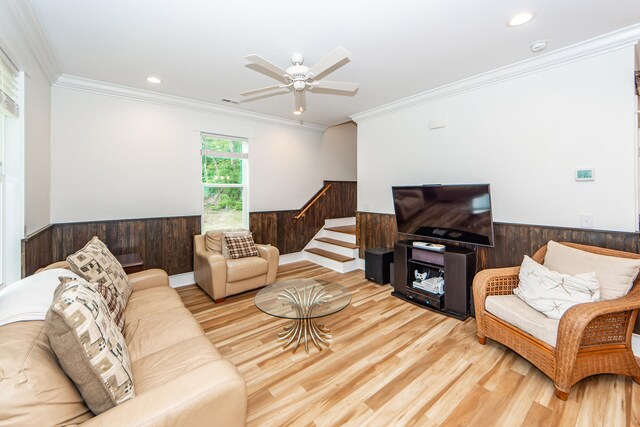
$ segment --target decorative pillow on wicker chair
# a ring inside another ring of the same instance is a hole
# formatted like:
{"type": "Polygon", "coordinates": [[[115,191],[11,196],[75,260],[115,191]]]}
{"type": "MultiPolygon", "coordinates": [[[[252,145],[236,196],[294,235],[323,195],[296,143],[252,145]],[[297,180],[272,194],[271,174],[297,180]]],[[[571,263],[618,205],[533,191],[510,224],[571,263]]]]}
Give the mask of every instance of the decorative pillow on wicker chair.
{"type": "Polygon", "coordinates": [[[86,280],[93,283],[105,285],[118,295],[121,300],[122,307],[126,307],[132,288],[127,275],[121,265],[103,242],[99,241],[98,237],[94,237],[81,250],[67,257],[71,270],[86,280]]]}
{"type": "Polygon", "coordinates": [[[592,253],[567,246],[550,240],[547,245],[547,252],[545,256],[544,265],[550,269],[573,275],[590,271],[595,272],[600,283],[601,295],[602,300],[618,298],[627,294],[633,285],[640,268],[640,260],[592,253]]]}
{"type": "Polygon", "coordinates": [[[95,285],[82,279],[62,281],[55,293],[53,302],[45,321],[45,329],[52,347],[63,369],[75,384],[89,408],[95,414],[99,414],[131,398],[135,395],[130,359],[124,337],[113,320],[106,303],[95,285]]]}
{"type": "Polygon", "coordinates": [[[219,229],[207,231],[205,234],[205,246],[208,251],[211,251],[219,254],[223,254],[223,247],[224,241],[223,234],[229,232],[242,232],[246,233],[249,231],[241,228],[231,228],[229,229],[219,229]]]}
{"type": "Polygon", "coordinates": [[[553,319],[560,319],[565,312],[572,306],[581,303],[591,302],[599,300],[600,294],[600,287],[595,273],[592,272],[574,275],[564,274],[557,272],[537,263],[529,257],[525,256],[519,272],[519,286],[513,290],[514,294],[534,309],[553,319]]]}
{"type": "Polygon", "coordinates": [[[238,235],[240,236],[225,235],[225,241],[228,248],[229,254],[229,259],[236,259],[248,257],[259,256],[259,252],[250,233],[247,235],[238,235]]]}

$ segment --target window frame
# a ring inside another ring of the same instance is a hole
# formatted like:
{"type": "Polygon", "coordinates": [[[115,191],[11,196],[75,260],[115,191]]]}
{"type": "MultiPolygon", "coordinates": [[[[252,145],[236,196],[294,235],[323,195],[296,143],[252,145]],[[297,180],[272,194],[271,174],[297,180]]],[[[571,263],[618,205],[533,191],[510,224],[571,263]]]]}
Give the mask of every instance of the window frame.
{"type": "Polygon", "coordinates": [[[206,188],[242,188],[242,228],[249,229],[249,199],[248,195],[249,189],[249,140],[248,138],[205,132],[199,132],[200,158],[199,156],[200,168],[201,192],[201,198],[200,196],[202,210],[201,221],[201,232],[206,233],[204,217],[205,215],[204,198],[204,192],[206,188]],[[211,157],[229,159],[239,159],[244,162],[242,168],[242,183],[236,184],[231,183],[227,184],[223,183],[208,183],[202,182],[202,157],[211,157]],[[242,152],[227,152],[203,149],[202,144],[204,136],[209,137],[242,143],[242,152]]]}

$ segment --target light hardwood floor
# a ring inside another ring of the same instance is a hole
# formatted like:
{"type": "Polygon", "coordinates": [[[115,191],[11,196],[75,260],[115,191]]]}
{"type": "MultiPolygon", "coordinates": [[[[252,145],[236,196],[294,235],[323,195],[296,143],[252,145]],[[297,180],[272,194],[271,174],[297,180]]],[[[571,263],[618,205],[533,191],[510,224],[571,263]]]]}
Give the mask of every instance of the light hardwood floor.
{"type": "Polygon", "coordinates": [[[640,426],[640,386],[622,376],[600,375],[582,381],[572,388],[569,400],[565,402],[556,399],[551,381],[533,366],[503,346],[489,340],[485,346],[478,344],[475,337],[475,320],[471,318],[463,322],[425,310],[391,296],[391,287],[368,282],[361,271],[342,274],[305,262],[280,267],[278,280],[300,277],[316,277],[339,282],[350,289],[353,296],[351,306],[325,319],[333,334],[332,346],[320,352],[313,345],[307,355],[302,347],[294,354],[289,350],[282,350],[275,339],[287,321],[263,314],[253,304],[254,292],[228,298],[226,302],[216,305],[197,285],[179,288],[181,297],[223,356],[235,364],[246,379],[249,397],[247,422],[251,426],[310,425],[453,426],[640,426]]]}

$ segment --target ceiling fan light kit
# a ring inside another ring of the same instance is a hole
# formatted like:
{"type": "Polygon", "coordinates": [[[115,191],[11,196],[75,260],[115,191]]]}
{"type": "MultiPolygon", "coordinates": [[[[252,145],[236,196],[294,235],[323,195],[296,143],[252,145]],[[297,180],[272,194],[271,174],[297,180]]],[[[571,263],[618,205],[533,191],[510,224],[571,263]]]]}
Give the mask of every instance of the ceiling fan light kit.
{"type": "MultiPolygon", "coordinates": [[[[306,109],[306,100],[305,93],[307,89],[312,90],[316,88],[327,90],[334,94],[354,96],[358,89],[358,83],[322,81],[323,76],[332,72],[349,61],[349,51],[339,46],[311,67],[303,65],[304,57],[301,53],[296,52],[292,54],[291,61],[292,65],[285,70],[255,54],[248,55],[244,58],[251,62],[255,70],[275,79],[283,83],[240,93],[244,97],[261,94],[265,92],[271,92],[277,89],[285,89],[294,92],[295,104],[294,114],[301,115],[306,109]]],[[[262,98],[281,93],[281,92],[257,96],[255,99],[262,98]]],[[[253,100],[249,98],[245,102],[253,100]]]]}

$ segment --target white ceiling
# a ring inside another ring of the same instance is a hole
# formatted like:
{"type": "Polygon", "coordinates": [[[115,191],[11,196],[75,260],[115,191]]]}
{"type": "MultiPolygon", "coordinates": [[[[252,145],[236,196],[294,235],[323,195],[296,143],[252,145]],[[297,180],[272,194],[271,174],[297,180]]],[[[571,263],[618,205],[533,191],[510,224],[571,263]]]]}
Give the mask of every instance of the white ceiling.
{"type": "MultiPolygon", "coordinates": [[[[640,22],[640,0],[408,0],[384,1],[360,0],[295,1],[261,0],[214,1],[208,0],[30,0],[52,48],[61,73],[229,106],[222,98],[239,99],[239,92],[274,84],[274,80],[248,68],[244,55],[255,53],[284,68],[288,67],[291,53],[297,50],[305,55],[305,65],[311,65],[337,46],[342,46],[351,52],[351,61],[324,79],[360,82],[360,89],[354,97],[311,93],[307,95],[307,110],[302,118],[305,122],[332,126],[347,121],[351,115],[492,69],[532,57],[528,46],[537,39],[549,39],[547,52],[640,22]],[[533,21],[516,29],[504,25],[514,14],[531,9],[538,14],[533,21]],[[165,82],[153,87],[144,80],[149,75],[158,75],[165,82]]],[[[289,93],[235,106],[242,109],[293,119],[293,95],[289,93]]]]}

